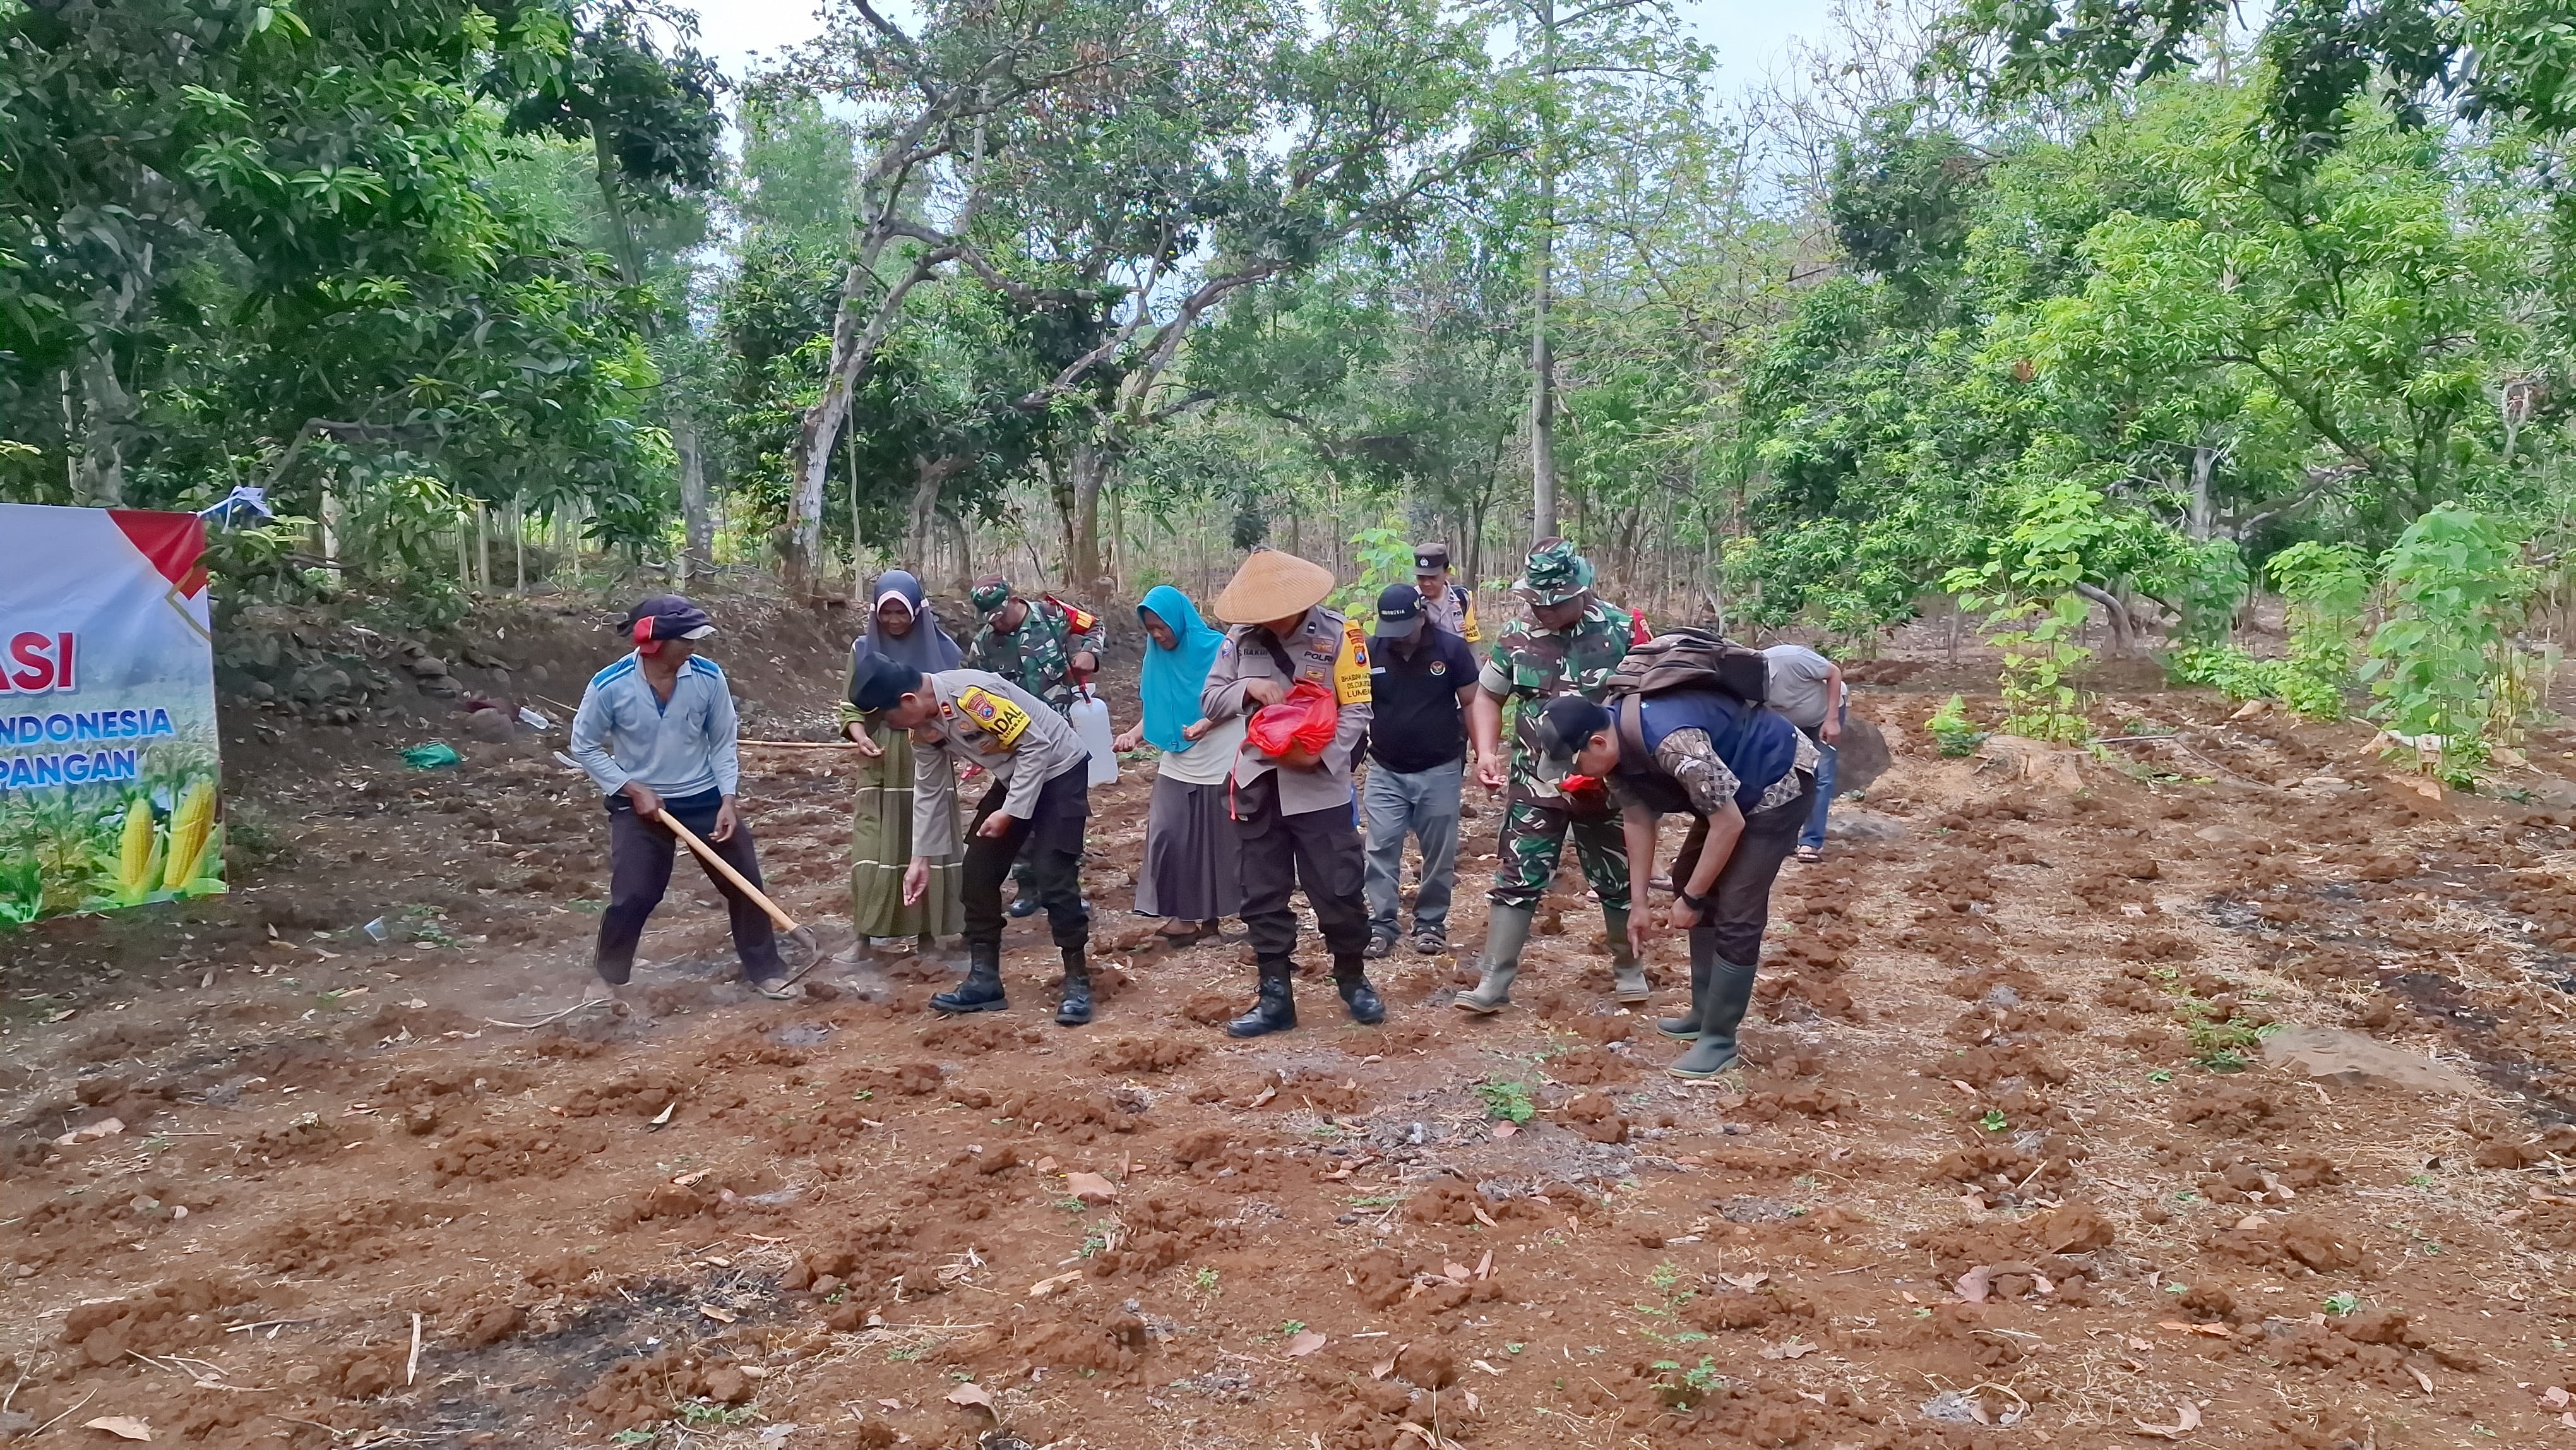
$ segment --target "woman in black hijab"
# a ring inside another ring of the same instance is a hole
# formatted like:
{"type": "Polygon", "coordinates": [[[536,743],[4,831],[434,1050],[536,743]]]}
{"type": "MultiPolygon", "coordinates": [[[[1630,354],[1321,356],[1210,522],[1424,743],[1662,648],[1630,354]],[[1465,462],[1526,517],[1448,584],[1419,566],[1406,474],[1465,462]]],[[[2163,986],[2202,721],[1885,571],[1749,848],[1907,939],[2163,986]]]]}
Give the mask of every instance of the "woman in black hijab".
{"type": "MultiPolygon", "coordinates": [[[[962,932],[961,880],[962,854],[933,861],[930,886],[919,902],[908,906],[902,900],[901,878],[912,857],[913,744],[908,733],[881,725],[872,729],[859,721],[844,689],[843,735],[858,745],[862,755],[855,792],[851,870],[852,920],[861,944],[883,948],[913,941],[927,953],[937,937],[962,932]]],[[[927,603],[920,582],[909,572],[894,569],[877,577],[868,631],[852,645],[853,680],[858,661],[873,651],[928,673],[957,668],[963,655],[927,603]]]]}

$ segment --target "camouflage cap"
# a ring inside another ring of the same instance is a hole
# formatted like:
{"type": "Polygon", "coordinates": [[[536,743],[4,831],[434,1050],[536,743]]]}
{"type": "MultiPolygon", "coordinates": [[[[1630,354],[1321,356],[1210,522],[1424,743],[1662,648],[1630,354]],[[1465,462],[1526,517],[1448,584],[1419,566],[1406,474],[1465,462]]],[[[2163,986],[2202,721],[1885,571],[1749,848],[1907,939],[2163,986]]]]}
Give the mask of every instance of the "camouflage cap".
{"type": "Polygon", "coordinates": [[[1001,610],[1013,596],[1013,588],[1007,577],[992,575],[975,580],[971,587],[969,596],[971,604],[981,614],[990,615],[1001,610]]]}
{"type": "Polygon", "coordinates": [[[1528,556],[1523,576],[1512,586],[1514,594],[1527,603],[1544,606],[1565,603],[1578,597],[1593,585],[1593,565],[1562,537],[1540,541],[1528,556]]]}

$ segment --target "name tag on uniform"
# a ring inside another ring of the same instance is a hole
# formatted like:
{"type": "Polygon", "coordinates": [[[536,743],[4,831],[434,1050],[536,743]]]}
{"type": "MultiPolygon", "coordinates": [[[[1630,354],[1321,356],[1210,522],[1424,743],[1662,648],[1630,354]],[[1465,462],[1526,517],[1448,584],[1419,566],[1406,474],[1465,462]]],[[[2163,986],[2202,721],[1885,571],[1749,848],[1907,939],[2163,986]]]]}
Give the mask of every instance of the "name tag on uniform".
{"type": "Polygon", "coordinates": [[[971,687],[960,693],[957,703],[960,711],[996,740],[1003,750],[1013,750],[1030,723],[1029,715],[1013,702],[977,687],[971,687]]]}

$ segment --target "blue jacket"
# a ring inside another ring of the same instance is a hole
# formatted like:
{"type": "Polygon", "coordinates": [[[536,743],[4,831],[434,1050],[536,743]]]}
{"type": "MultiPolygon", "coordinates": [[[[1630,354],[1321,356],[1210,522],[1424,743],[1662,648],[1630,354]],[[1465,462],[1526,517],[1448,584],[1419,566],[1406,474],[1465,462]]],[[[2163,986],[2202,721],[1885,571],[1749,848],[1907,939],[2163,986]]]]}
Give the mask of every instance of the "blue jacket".
{"type": "Polygon", "coordinates": [[[686,798],[713,790],[725,795],[738,794],[738,719],[726,676],[712,661],[695,655],[682,667],[667,703],[659,699],[644,676],[640,658],[631,653],[594,675],[585,691],[571,728],[570,754],[605,795],[613,795],[634,779],[666,798],[686,798]]]}
{"type": "Polygon", "coordinates": [[[1614,719],[1623,723],[1621,760],[1616,770],[1632,785],[1655,783],[1671,789],[1651,792],[1668,798],[1680,791],[1655,762],[1655,752],[1673,731],[1695,728],[1706,732],[1717,754],[1740,783],[1735,798],[1738,808],[1749,813],[1766,790],[1797,766],[1797,730],[1783,714],[1763,707],[1748,705],[1727,693],[1711,690],[1682,690],[1636,699],[1637,725],[1644,749],[1634,750],[1624,723],[1628,702],[1613,702],[1614,719]]]}

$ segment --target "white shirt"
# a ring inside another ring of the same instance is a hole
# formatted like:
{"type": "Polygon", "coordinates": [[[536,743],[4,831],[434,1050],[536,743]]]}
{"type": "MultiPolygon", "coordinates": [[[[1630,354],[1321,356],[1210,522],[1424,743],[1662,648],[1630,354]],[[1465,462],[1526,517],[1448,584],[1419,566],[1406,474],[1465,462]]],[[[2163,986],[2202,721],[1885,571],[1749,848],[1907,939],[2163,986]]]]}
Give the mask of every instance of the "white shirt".
{"type": "Polygon", "coordinates": [[[1239,716],[1215,723],[1207,733],[1183,751],[1162,753],[1158,767],[1158,776],[1191,785],[1221,785],[1228,781],[1237,754],[1241,749],[1248,726],[1248,717],[1239,716]]]}

